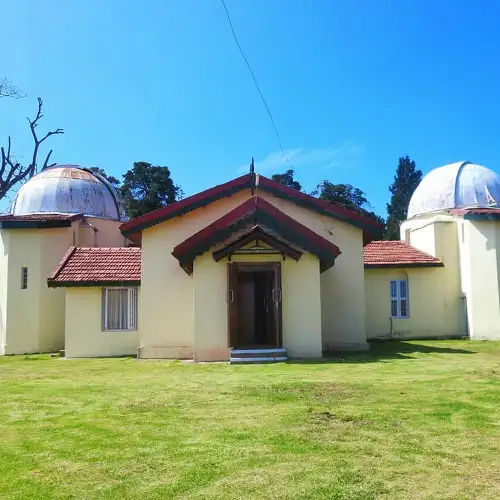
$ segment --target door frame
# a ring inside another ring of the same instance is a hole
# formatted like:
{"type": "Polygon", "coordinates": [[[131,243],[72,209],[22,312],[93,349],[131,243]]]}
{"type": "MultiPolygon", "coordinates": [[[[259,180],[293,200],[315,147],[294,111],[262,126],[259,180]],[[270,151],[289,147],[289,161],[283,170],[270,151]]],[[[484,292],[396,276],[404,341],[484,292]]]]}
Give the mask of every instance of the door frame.
{"type": "Polygon", "coordinates": [[[233,347],[231,344],[238,327],[238,300],[236,288],[237,284],[238,274],[244,272],[273,271],[274,280],[274,286],[272,290],[272,299],[275,310],[273,315],[275,327],[276,343],[278,347],[283,347],[282,328],[282,275],[280,262],[264,262],[260,263],[250,262],[229,262],[227,265],[227,295],[226,299],[228,306],[228,323],[227,327],[228,343],[229,348],[233,347]]]}

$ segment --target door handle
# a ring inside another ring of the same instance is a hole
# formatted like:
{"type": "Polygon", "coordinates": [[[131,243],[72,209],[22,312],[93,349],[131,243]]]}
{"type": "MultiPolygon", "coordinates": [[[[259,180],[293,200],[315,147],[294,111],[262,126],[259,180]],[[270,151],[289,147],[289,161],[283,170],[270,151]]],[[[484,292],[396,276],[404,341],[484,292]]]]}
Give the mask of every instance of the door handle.
{"type": "Polygon", "coordinates": [[[232,304],[234,301],[234,291],[233,289],[229,289],[228,291],[227,300],[229,304],[232,304]]]}

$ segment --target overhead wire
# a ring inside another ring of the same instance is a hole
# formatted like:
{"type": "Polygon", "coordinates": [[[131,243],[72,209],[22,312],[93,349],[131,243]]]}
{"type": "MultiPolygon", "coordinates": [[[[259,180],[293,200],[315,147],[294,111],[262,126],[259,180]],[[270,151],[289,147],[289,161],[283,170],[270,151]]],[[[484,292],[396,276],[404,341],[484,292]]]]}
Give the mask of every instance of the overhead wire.
{"type": "Polygon", "coordinates": [[[261,90],[251,66],[240,44],[233,25],[232,20],[226,5],[225,0],[221,0],[232,34],[234,41],[249,71],[255,86],[269,117],[278,142],[279,148],[286,162],[292,170],[293,167],[284,149],[278,129],[271,111],[261,90]]]}

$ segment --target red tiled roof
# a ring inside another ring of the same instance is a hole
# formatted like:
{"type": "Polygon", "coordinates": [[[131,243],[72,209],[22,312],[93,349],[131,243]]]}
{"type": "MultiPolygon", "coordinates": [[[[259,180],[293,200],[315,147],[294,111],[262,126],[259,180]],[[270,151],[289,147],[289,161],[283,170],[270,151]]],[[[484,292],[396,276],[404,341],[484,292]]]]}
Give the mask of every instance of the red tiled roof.
{"type": "Polygon", "coordinates": [[[47,280],[49,287],[72,286],[89,286],[131,284],[139,284],[141,276],[141,249],[136,247],[125,247],[107,248],[97,247],[91,248],[71,247],[51,275],[47,280]]]}
{"type": "Polygon", "coordinates": [[[367,241],[382,230],[380,224],[373,219],[339,205],[324,201],[281,184],[273,180],[260,175],[247,174],[231,181],[211,188],[128,221],[123,224],[120,228],[123,234],[136,243],[140,242],[142,230],[154,225],[176,217],[184,215],[190,211],[200,208],[220,199],[231,196],[236,193],[245,189],[254,190],[258,195],[260,191],[267,192],[303,207],[363,229],[367,241]]]}
{"type": "Polygon", "coordinates": [[[450,212],[451,214],[461,216],[467,217],[467,215],[492,216],[490,215],[496,216],[500,216],[500,208],[461,208],[456,209],[451,209],[450,212]]]}
{"type": "Polygon", "coordinates": [[[364,247],[364,262],[365,268],[386,267],[438,267],[443,265],[439,259],[417,249],[402,241],[373,241],[364,247]]]}

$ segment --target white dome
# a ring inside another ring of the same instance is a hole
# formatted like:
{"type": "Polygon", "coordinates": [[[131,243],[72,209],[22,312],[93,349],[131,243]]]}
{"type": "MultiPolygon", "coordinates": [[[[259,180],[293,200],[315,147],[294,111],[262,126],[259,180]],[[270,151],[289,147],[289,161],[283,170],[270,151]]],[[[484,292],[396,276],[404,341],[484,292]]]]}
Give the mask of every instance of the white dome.
{"type": "Polygon", "coordinates": [[[500,176],[486,167],[468,162],[458,162],[437,168],[425,175],[413,194],[409,204],[407,218],[411,218],[418,215],[458,208],[500,208],[500,176]]]}
{"type": "Polygon", "coordinates": [[[83,213],[84,215],[117,220],[124,220],[123,208],[116,191],[103,177],[79,166],[69,165],[50,167],[36,175],[20,188],[9,211],[15,215],[23,215],[39,213],[60,213],[69,214],[83,213]]]}

